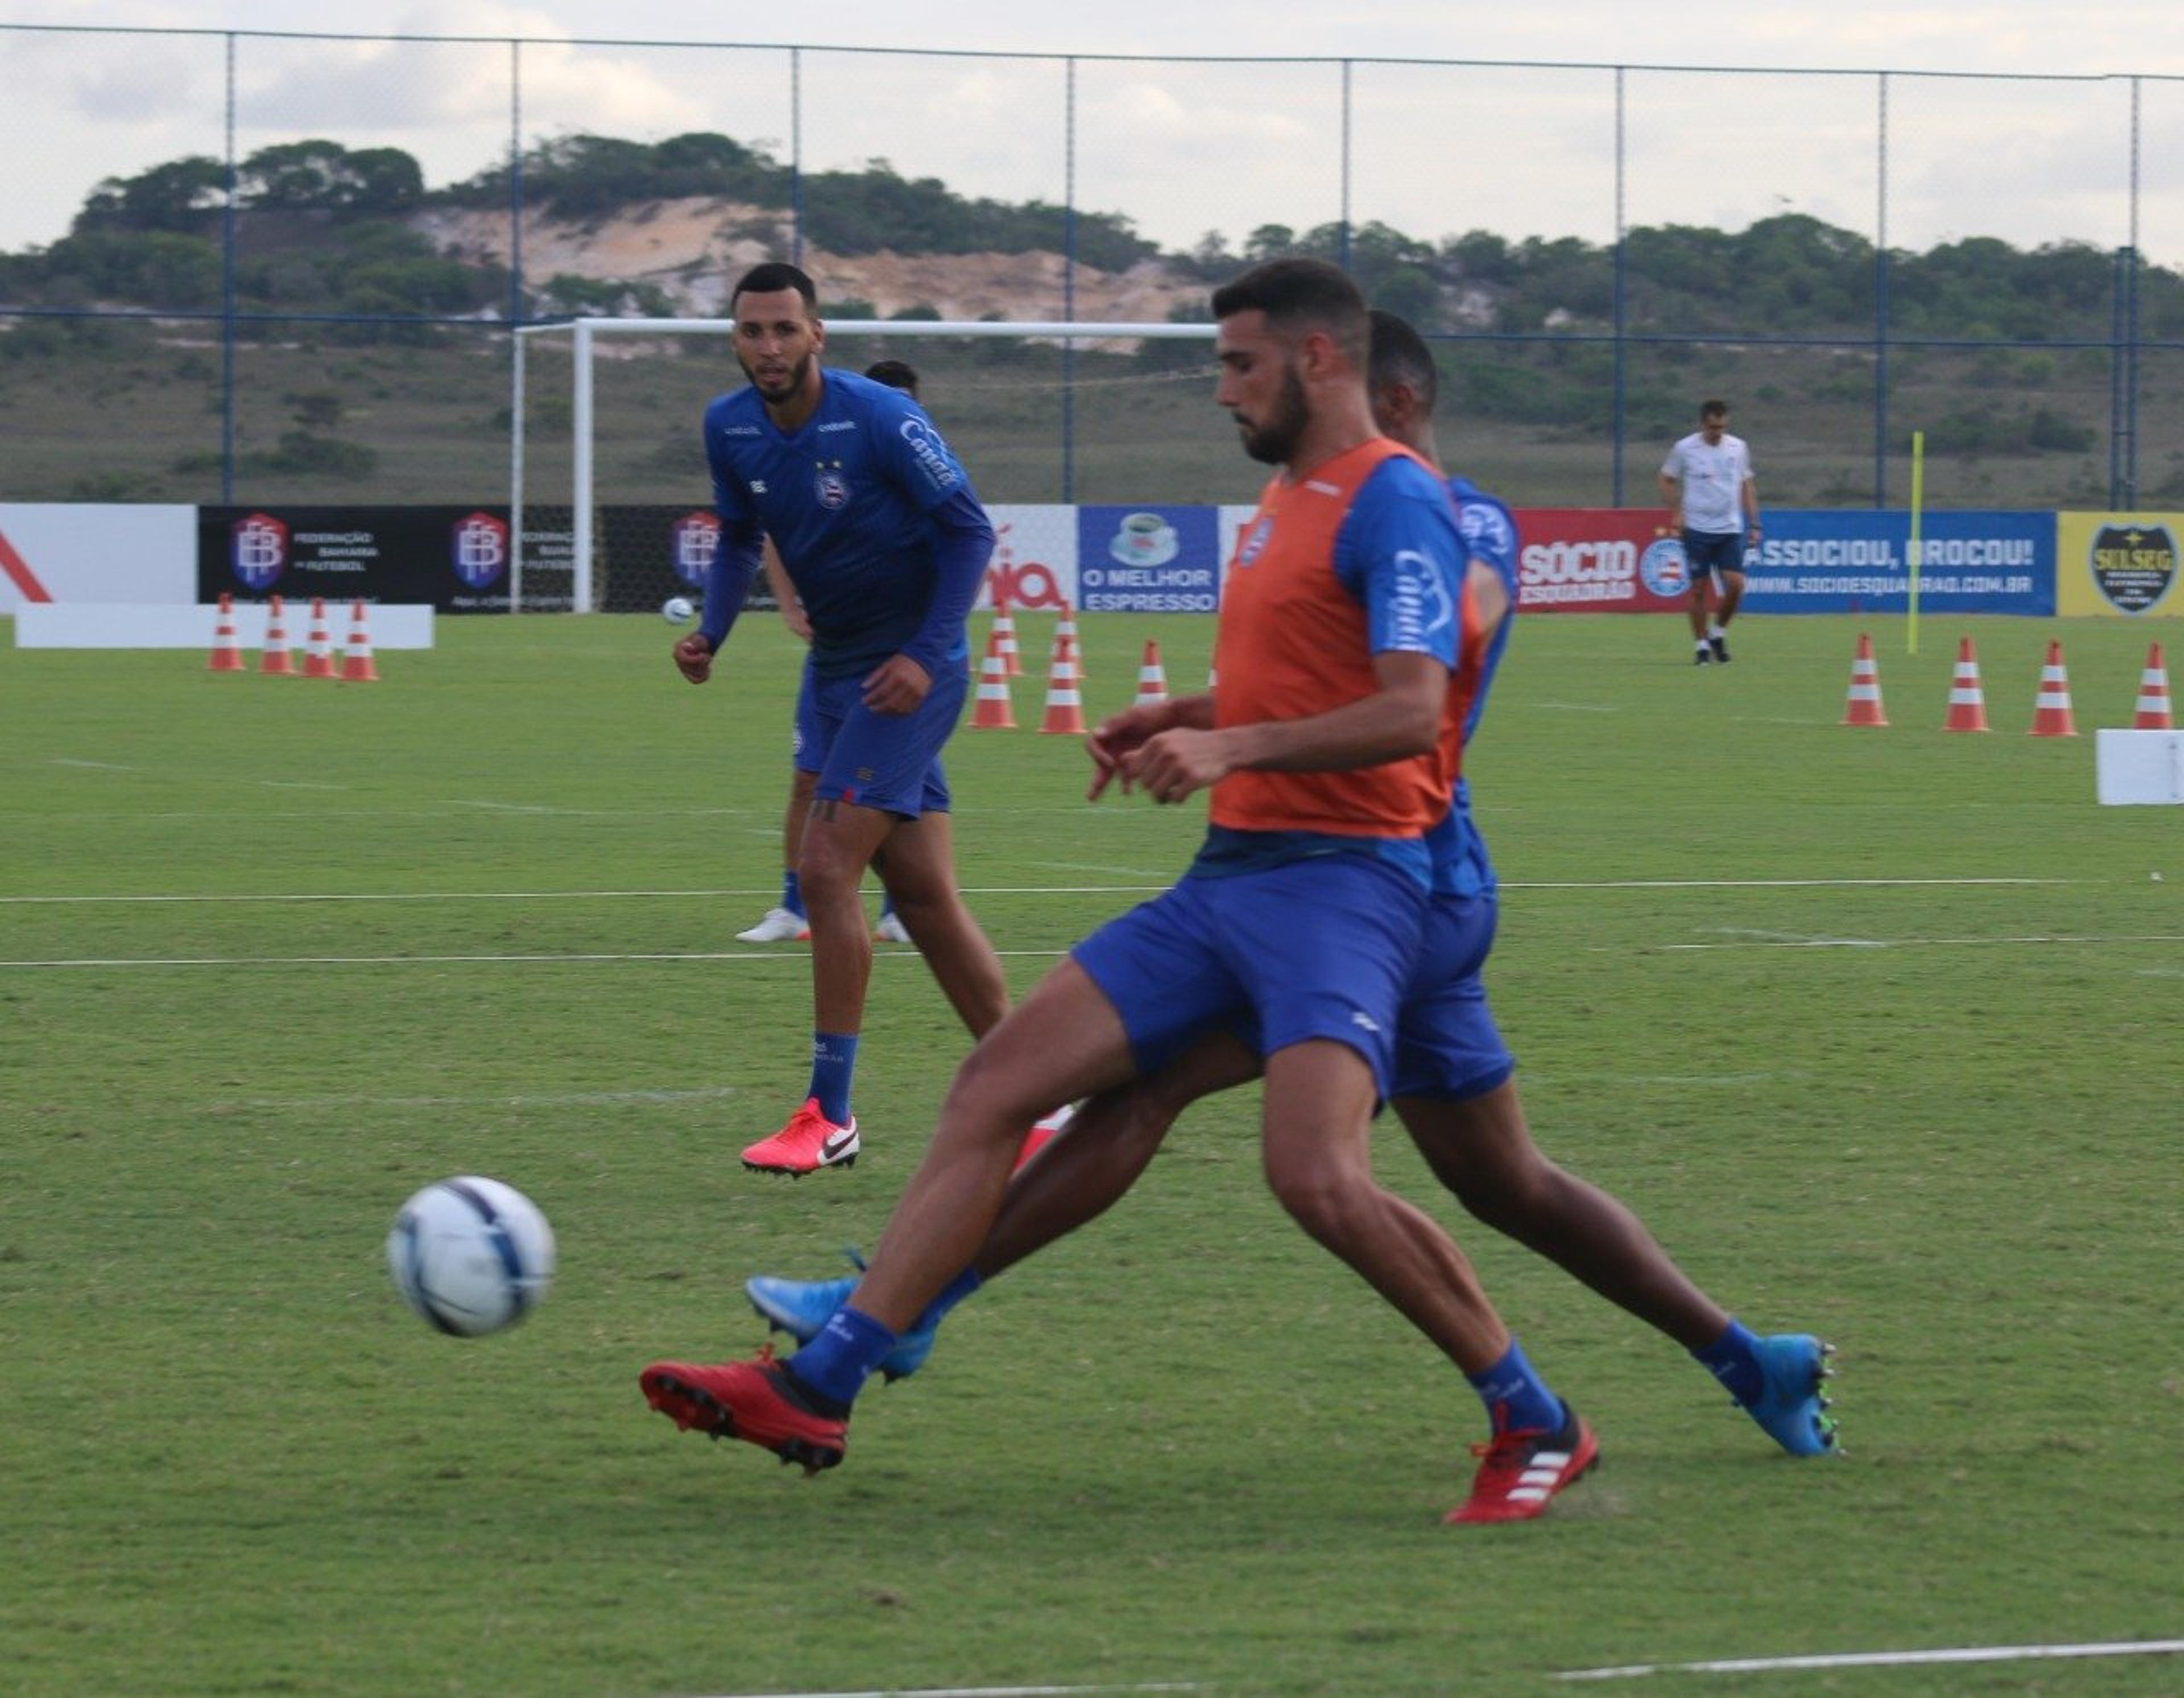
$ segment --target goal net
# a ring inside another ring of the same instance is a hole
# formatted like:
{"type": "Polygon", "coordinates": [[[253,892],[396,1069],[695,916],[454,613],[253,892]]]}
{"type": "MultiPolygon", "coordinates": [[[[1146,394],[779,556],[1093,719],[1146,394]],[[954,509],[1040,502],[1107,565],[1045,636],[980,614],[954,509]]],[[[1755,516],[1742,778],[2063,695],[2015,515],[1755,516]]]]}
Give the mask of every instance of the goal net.
{"type": "MultiPolygon", "coordinates": [[[[742,385],[725,320],[595,319],[518,329],[510,407],[514,606],[526,611],[652,611],[670,596],[700,591],[716,539],[699,422],[710,399],[742,385]]],[[[1206,504],[1250,500],[1256,480],[1235,451],[1234,429],[1213,405],[1212,324],[835,320],[827,323],[827,366],[861,372],[881,360],[903,361],[916,371],[919,395],[988,503],[1206,504]]]]}

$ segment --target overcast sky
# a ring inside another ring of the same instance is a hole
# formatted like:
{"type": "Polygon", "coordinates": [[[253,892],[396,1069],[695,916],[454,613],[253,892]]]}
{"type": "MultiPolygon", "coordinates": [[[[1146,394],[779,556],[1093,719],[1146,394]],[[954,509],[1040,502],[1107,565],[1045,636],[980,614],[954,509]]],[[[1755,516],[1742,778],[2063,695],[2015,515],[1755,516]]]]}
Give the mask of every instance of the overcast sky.
{"type": "MultiPolygon", "coordinates": [[[[2141,81],[2140,245],[2163,263],[2184,263],[2184,3],[2105,3],[2063,9],[2049,0],[1667,8],[1596,0],[1529,7],[1435,0],[1356,0],[1344,7],[1123,0],[1084,8],[984,0],[922,6],[850,0],[794,11],[671,0],[0,0],[0,24],[418,35],[1107,55],[1195,54],[1984,75],[1977,81],[1915,75],[1888,79],[1887,238],[1905,248],[1974,234],[2117,245],[2130,238],[2131,76],[2141,81]]],[[[1358,64],[1351,76],[1351,214],[1432,239],[1472,228],[1604,241],[1614,231],[1615,79],[1610,71],[1358,64]]],[[[1215,229],[1235,241],[1264,222],[1306,227],[1341,215],[1341,79],[1327,66],[1117,64],[1087,59],[1078,69],[1074,168],[1078,204],[1130,214],[1156,240],[1182,246],[1215,229]]],[[[1880,223],[1877,77],[1708,75],[1638,68],[1625,75],[1625,222],[1742,225],[1791,209],[1874,235],[1880,223]]],[[[0,250],[54,240],[94,182],[183,154],[223,151],[224,43],[180,36],[115,38],[0,30],[0,250]]],[[[1061,200],[1069,181],[1061,72],[1050,63],[808,54],[801,87],[803,160],[816,170],[879,157],[971,193],[1061,200]]],[[[436,184],[497,163],[508,145],[508,48],[244,41],[237,47],[238,150],[309,135],[415,152],[436,184]]],[[[785,53],[543,45],[521,50],[525,140],[582,129],[644,139],[710,128],[788,151],[791,116],[785,53]]]]}

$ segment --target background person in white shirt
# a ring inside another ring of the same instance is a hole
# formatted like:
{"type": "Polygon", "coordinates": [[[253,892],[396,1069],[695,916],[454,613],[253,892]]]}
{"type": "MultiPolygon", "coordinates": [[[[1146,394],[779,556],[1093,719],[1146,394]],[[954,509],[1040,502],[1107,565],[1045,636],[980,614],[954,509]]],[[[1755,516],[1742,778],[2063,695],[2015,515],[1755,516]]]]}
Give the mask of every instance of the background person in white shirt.
{"type": "Polygon", "coordinates": [[[1690,612],[1696,664],[1730,662],[1724,634],[1743,594],[1745,546],[1757,546],[1763,532],[1748,445],[1726,431],[1727,403],[1710,398],[1700,408],[1700,430],[1679,440],[1669,451],[1658,475],[1671,529],[1679,532],[1691,576],[1690,612]],[[1708,620],[1709,584],[1719,585],[1719,603],[1708,620]]]}

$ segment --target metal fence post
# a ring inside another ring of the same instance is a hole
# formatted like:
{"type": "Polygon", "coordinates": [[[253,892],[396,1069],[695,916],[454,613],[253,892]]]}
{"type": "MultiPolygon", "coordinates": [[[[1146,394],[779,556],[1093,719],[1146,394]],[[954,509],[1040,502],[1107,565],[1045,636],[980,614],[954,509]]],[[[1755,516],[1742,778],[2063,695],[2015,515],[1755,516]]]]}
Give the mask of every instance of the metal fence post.
{"type": "Polygon", "coordinates": [[[1627,272],[1625,145],[1625,67],[1617,66],[1614,70],[1613,273],[1613,317],[1611,505],[1619,508],[1625,504],[1626,365],[1628,339],[1626,283],[1627,272]]]}
{"type": "MultiPolygon", "coordinates": [[[[1076,137],[1077,59],[1073,55],[1064,59],[1064,160],[1065,164],[1063,321],[1075,322],[1075,279],[1078,235],[1075,164],[1076,137]]],[[[1073,430],[1077,344],[1074,338],[1064,338],[1062,349],[1061,501],[1067,504],[1074,500],[1073,430]]]]}
{"type": "Polygon", "coordinates": [[[236,248],[238,176],[236,153],[236,77],[237,35],[231,31],[225,36],[225,189],[222,227],[222,397],[221,505],[233,505],[236,434],[236,248]]]}
{"type": "Polygon", "coordinates": [[[1886,507],[1887,485],[1886,459],[1889,412],[1888,177],[1888,75],[1883,72],[1877,76],[1876,160],[1876,231],[1875,246],[1875,368],[1874,508],[1886,507]]]}

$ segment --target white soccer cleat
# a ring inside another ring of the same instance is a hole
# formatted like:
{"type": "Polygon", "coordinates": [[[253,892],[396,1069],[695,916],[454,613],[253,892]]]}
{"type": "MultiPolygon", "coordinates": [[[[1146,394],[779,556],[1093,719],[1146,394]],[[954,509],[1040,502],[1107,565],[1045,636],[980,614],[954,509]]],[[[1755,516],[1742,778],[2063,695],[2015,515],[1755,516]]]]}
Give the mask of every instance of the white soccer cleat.
{"type": "Polygon", "coordinates": [[[911,945],[912,939],[896,913],[889,911],[883,913],[876,924],[872,934],[874,941],[911,945]]]}
{"type": "Polygon", "coordinates": [[[737,934],[738,941],[754,943],[810,940],[811,933],[807,919],[777,905],[769,909],[757,924],[737,934]]]}

